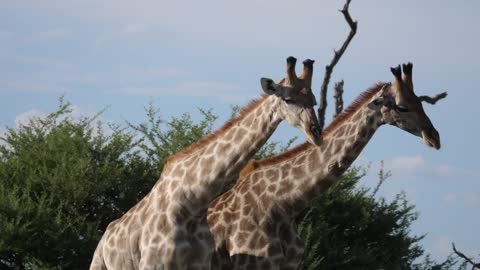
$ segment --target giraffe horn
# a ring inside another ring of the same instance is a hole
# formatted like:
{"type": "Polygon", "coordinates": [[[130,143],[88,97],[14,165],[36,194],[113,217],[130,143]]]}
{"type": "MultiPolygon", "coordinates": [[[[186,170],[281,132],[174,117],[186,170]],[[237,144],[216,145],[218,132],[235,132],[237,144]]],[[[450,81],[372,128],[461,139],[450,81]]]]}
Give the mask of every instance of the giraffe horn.
{"type": "Polygon", "coordinates": [[[409,63],[405,64],[402,65],[403,69],[403,81],[409,88],[413,90],[413,86],[412,73],[413,65],[410,61],[409,63]]]}
{"type": "Polygon", "coordinates": [[[309,59],[307,59],[303,61],[304,66],[301,76],[300,74],[300,78],[304,80],[305,86],[307,88],[311,89],[313,72],[313,63],[316,61],[309,59]]]}
{"type": "Polygon", "coordinates": [[[397,89],[401,89],[402,75],[402,73],[401,66],[399,65],[395,67],[391,67],[390,69],[395,78],[394,83],[393,81],[393,86],[397,89]]]}
{"type": "Polygon", "coordinates": [[[285,79],[286,83],[286,84],[293,85],[293,84],[297,79],[296,73],[295,71],[295,67],[297,59],[295,57],[291,56],[287,58],[287,74],[285,79]]]}

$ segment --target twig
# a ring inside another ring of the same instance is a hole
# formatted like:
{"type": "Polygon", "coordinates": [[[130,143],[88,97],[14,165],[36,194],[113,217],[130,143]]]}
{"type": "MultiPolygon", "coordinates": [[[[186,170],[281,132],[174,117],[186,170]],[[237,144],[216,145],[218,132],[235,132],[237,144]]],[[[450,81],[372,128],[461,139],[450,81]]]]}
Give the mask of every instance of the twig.
{"type": "Polygon", "coordinates": [[[344,42],[340,50],[334,50],[334,56],[330,63],[325,68],[324,80],[320,89],[320,103],[318,111],[320,128],[323,129],[325,122],[325,113],[327,105],[326,98],[327,100],[327,90],[333,69],[344,53],[353,37],[355,36],[357,29],[357,22],[352,20],[349,11],[349,7],[351,0],[347,0],[342,10],[341,11],[345,18],[351,30],[348,36],[344,42]]]}
{"type": "Polygon", "coordinates": [[[429,103],[433,105],[439,100],[444,98],[447,97],[447,92],[443,92],[433,97],[427,96],[421,96],[419,97],[420,101],[423,101],[429,103]]]}
{"type": "Polygon", "coordinates": [[[344,82],[343,80],[340,81],[335,83],[334,90],[335,107],[334,118],[343,111],[344,102],[343,102],[344,82]]]}
{"type": "Polygon", "coordinates": [[[475,263],[473,260],[468,257],[463,253],[457,250],[454,243],[452,241],[452,248],[455,254],[460,257],[464,259],[466,261],[472,265],[472,270],[476,268],[479,269],[480,269],[480,261],[479,263],[475,263]]]}

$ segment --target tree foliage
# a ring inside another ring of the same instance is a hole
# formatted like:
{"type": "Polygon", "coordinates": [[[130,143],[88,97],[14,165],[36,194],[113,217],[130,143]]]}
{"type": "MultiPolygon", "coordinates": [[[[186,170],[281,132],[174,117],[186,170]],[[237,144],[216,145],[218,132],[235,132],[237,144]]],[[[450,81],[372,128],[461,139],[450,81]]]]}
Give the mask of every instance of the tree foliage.
{"type": "MultiPolygon", "coordinates": [[[[159,111],[151,104],[146,109],[146,122],[138,124],[128,123],[124,126],[101,123],[99,115],[76,118],[72,117],[72,107],[61,99],[58,110],[43,118],[32,119],[29,123],[15,128],[8,128],[0,142],[0,269],[87,269],[96,245],[108,223],[122,215],[148,192],[157,180],[168,157],[213,131],[217,117],[209,110],[200,110],[200,121],[195,121],[187,114],[164,121],[159,115],[159,111]]],[[[309,269],[452,269],[447,266],[440,268],[432,261],[425,260],[424,265],[415,264],[415,260],[424,252],[418,242],[421,237],[411,235],[409,230],[411,223],[418,217],[402,193],[392,202],[374,198],[370,190],[356,187],[362,174],[360,169],[353,169],[333,188],[318,200],[299,220],[299,231],[305,238],[308,249],[304,267],[309,269]]],[[[285,143],[275,142],[267,143],[257,154],[256,158],[261,158],[275,154],[289,147],[294,140],[285,143]]]]}

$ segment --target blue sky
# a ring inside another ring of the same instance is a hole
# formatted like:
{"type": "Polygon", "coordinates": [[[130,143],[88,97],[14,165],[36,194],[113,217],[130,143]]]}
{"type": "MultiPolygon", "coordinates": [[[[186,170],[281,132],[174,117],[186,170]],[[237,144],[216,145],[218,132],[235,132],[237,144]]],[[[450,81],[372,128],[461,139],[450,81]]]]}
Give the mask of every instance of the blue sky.
{"type": "MultiPolygon", "coordinates": [[[[103,119],[121,123],[125,119],[134,123],[145,120],[143,109],[151,100],[160,108],[163,116],[167,117],[187,112],[196,113],[196,107],[211,108],[225,121],[232,104],[243,104],[260,93],[259,78],[263,76],[279,79],[283,77],[285,58],[291,54],[301,60],[308,58],[315,59],[314,87],[318,90],[321,83],[324,65],[331,59],[333,50],[339,46],[349,30],[339,10],[344,1],[289,1],[281,0],[213,1],[171,1],[81,0],[7,1],[0,2],[0,133],[31,116],[43,115],[56,109],[58,97],[64,92],[79,114],[92,114],[107,106],[103,119]]],[[[333,80],[345,79],[345,100],[347,104],[372,83],[392,80],[389,67],[407,61],[414,62],[414,81],[417,94],[433,94],[446,90],[450,96],[435,106],[426,105],[426,110],[441,135],[443,147],[439,152],[426,147],[420,139],[393,127],[384,127],[378,131],[356,164],[373,162],[372,175],[364,180],[365,185],[375,184],[374,172],[382,159],[393,174],[380,192],[389,199],[403,189],[420,213],[420,219],[413,225],[413,232],[419,234],[428,233],[422,245],[436,258],[442,258],[450,252],[450,242],[455,241],[458,248],[472,255],[479,254],[480,203],[479,122],[476,118],[480,111],[477,101],[480,97],[477,87],[480,83],[480,33],[477,14],[480,4],[478,0],[406,0],[402,1],[354,0],[350,7],[352,16],[359,21],[359,30],[347,52],[334,71],[333,80]]],[[[303,135],[283,124],[273,139],[279,140],[298,135],[303,142],[303,135]]]]}

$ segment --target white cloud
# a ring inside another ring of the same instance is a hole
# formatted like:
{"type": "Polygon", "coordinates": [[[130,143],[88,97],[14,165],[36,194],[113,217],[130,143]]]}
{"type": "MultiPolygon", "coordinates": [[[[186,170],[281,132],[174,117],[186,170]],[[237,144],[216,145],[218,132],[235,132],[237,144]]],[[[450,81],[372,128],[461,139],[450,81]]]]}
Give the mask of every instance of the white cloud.
{"type": "Polygon", "coordinates": [[[443,197],[443,201],[447,204],[451,205],[456,203],[458,198],[457,194],[455,193],[448,193],[443,197]]]}
{"type": "Polygon", "coordinates": [[[211,97],[220,99],[224,101],[244,101],[253,97],[243,95],[241,94],[245,93],[239,85],[220,82],[196,81],[198,82],[182,82],[170,87],[129,87],[120,89],[120,92],[131,94],[135,94],[157,96],[179,96],[202,97],[211,97]]]}
{"type": "Polygon", "coordinates": [[[454,175],[454,168],[452,166],[443,164],[445,165],[440,165],[436,167],[436,172],[439,176],[444,177],[449,177],[454,175]]]}
{"type": "Polygon", "coordinates": [[[451,192],[444,195],[443,200],[447,205],[461,204],[462,207],[475,207],[475,208],[480,206],[480,195],[475,193],[467,192],[457,192],[455,193],[451,192]]]}
{"type": "Polygon", "coordinates": [[[0,92],[22,92],[26,93],[30,92],[51,93],[63,93],[68,92],[68,89],[58,83],[50,82],[45,79],[43,80],[0,80],[0,92]]]}
{"type": "Polygon", "coordinates": [[[123,33],[130,34],[144,33],[148,31],[148,25],[144,24],[127,24],[123,29],[123,33]]]}
{"type": "Polygon", "coordinates": [[[476,207],[480,206],[480,196],[479,194],[469,193],[467,194],[465,194],[464,198],[463,198],[466,205],[470,207],[476,207]]]}
{"type": "Polygon", "coordinates": [[[386,163],[386,167],[391,169],[393,171],[405,172],[406,171],[415,171],[425,167],[425,163],[426,163],[423,157],[419,156],[414,156],[410,157],[406,156],[407,157],[398,157],[386,163]]]}
{"type": "Polygon", "coordinates": [[[40,40],[53,39],[60,38],[65,36],[69,33],[68,32],[66,29],[62,28],[52,28],[54,29],[49,29],[45,31],[34,33],[32,37],[35,39],[42,39],[40,40]]]}
{"type": "Polygon", "coordinates": [[[45,117],[46,115],[45,113],[41,111],[36,109],[32,109],[32,110],[22,113],[15,118],[15,123],[17,128],[28,124],[31,119],[36,119],[45,117]]]}

